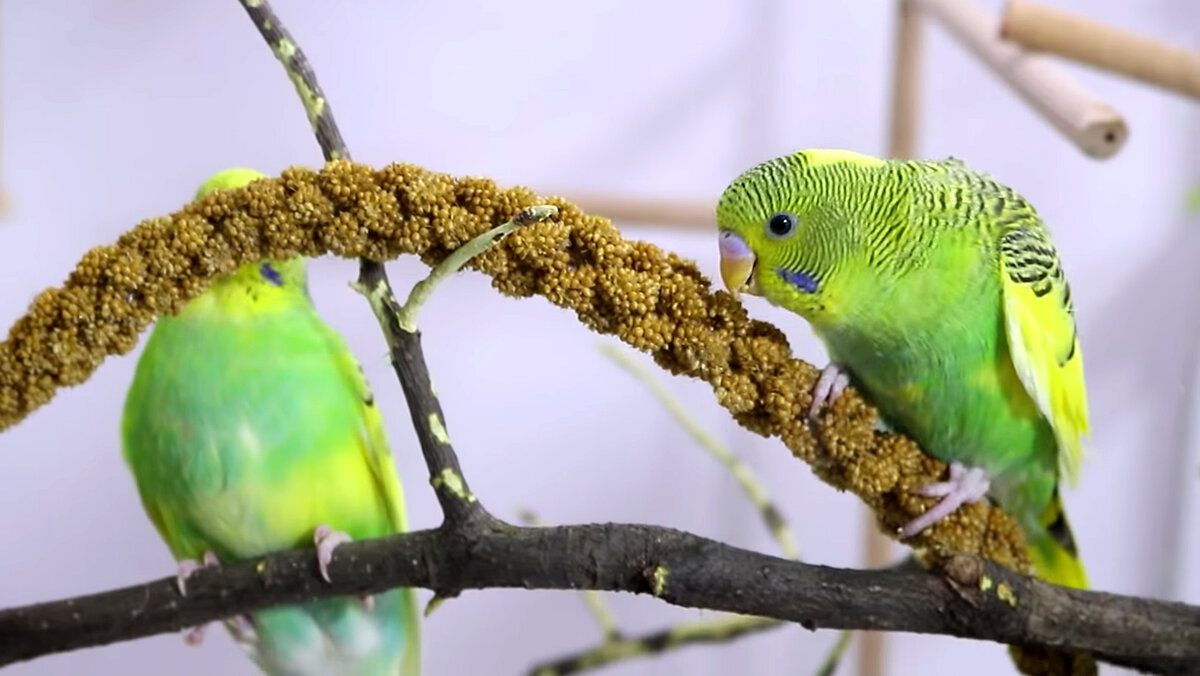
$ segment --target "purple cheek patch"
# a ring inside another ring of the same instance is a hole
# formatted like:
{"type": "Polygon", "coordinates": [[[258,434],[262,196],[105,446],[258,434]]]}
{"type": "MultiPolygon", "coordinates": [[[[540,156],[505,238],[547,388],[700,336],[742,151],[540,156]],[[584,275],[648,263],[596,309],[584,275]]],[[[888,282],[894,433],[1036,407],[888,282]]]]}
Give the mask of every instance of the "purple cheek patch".
{"type": "Polygon", "coordinates": [[[806,293],[814,293],[818,288],[817,280],[812,276],[806,273],[799,271],[792,271],[780,268],[775,271],[785,281],[796,288],[806,293]]]}

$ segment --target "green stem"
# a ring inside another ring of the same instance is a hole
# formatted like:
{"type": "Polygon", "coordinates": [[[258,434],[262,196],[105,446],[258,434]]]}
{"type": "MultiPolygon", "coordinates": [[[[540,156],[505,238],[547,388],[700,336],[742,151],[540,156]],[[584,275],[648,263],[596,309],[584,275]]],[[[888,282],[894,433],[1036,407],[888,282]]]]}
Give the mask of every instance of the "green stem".
{"type": "Polygon", "coordinates": [[[816,672],[814,676],[833,676],[837,669],[850,643],[853,633],[850,631],[841,631],[838,640],[834,645],[816,672]]]}
{"type": "Polygon", "coordinates": [[[719,643],[728,642],[745,635],[781,626],[782,622],[767,618],[740,615],[715,620],[681,623],[670,628],[636,637],[622,637],[607,641],[589,650],[556,661],[535,666],[528,672],[529,676],[565,676],[595,669],[620,661],[659,654],[684,646],[705,643],[719,643]]]}
{"type": "Polygon", "coordinates": [[[528,208],[519,213],[509,221],[477,236],[453,251],[435,267],[427,277],[416,284],[398,314],[399,325],[404,330],[411,333],[416,331],[418,312],[431,295],[438,284],[456,273],[474,257],[481,254],[505,236],[516,229],[542,221],[557,214],[557,207],[550,205],[537,205],[528,208]]]}

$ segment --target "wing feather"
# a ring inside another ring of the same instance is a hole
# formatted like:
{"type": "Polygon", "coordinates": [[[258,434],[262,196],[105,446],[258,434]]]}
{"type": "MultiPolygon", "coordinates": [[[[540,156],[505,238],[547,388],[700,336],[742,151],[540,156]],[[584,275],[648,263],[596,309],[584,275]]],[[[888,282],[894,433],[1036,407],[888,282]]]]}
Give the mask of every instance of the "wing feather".
{"type": "Polygon", "coordinates": [[[1072,487],[1077,480],[1084,455],[1081,438],[1090,434],[1082,358],[1069,288],[1056,251],[1047,233],[1032,213],[1027,218],[1007,219],[1009,223],[1000,238],[999,272],[1001,276],[1006,330],[1013,365],[1023,385],[1052,426],[1057,437],[1059,474],[1072,487]]]}

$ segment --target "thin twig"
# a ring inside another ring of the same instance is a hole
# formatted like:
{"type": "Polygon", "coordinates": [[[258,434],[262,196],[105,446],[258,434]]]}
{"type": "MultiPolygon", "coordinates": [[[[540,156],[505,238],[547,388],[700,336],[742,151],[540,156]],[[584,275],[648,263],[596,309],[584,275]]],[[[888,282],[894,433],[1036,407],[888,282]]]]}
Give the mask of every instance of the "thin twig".
{"type": "MultiPolygon", "coordinates": [[[[435,395],[421,345],[421,335],[415,322],[419,310],[439,283],[459,270],[472,258],[481,253],[517,228],[538,222],[557,214],[557,208],[549,205],[538,205],[523,210],[510,220],[474,238],[450,254],[423,280],[415,285],[403,307],[399,306],[384,278],[370,276],[351,285],[367,298],[377,318],[389,346],[393,364],[408,402],[413,423],[447,527],[489,527],[499,523],[485,509],[470,489],[452,445],[439,401],[435,395]]],[[[426,610],[427,615],[435,607],[435,603],[426,610]]]]}
{"type": "Polygon", "coordinates": [[[239,0],[260,33],[270,47],[290,78],[303,105],[318,143],[327,161],[339,159],[350,159],[350,154],[334,118],[333,112],[319,84],[314,71],[305,54],[292,37],[267,0],[239,0]]]}
{"type": "Polygon", "coordinates": [[[854,634],[850,631],[843,631],[823,662],[813,676],[833,676],[841,662],[854,634]]]}
{"type": "Polygon", "coordinates": [[[445,259],[435,266],[427,277],[416,284],[397,317],[400,328],[409,333],[415,333],[417,329],[416,318],[419,310],[431,295],[433,291],[442,281],[458,272],[474,257],[481,254],[515,229],[533,224],[550,218],[558,213],[557,207],[550,205],[538,205],[519,212],[513,219],[470,240],[450,253],[445,259]]]}
{"type": "Polygon", "coordinates": [[[782,622],[774,619],[750,616],[733,616],[714,620],[686,622],[638,637],[620,637],[606,641],[592,649],[574,654],[535,666],[528,671],[528,676],[566,676],[600,668],[624,660],[655,655],[688,645],[725,643],[752,633],[783,626],[782,622]]]}

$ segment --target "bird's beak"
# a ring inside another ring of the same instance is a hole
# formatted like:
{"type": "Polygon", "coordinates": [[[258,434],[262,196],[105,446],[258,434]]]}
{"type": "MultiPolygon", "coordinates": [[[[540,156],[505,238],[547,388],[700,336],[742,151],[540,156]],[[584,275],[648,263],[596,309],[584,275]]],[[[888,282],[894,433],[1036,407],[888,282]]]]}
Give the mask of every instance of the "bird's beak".
{"type": "Polygon", "coordinates": [[[722,231],[719,236],[720,272],[724,286],[735,299],[743,292],[752,295],[762,295],[755,276],[756,266],[756,257],[744,240],[733,231],[722,231]]]}

